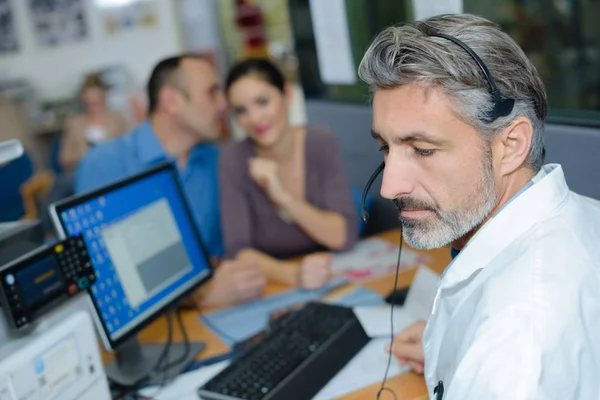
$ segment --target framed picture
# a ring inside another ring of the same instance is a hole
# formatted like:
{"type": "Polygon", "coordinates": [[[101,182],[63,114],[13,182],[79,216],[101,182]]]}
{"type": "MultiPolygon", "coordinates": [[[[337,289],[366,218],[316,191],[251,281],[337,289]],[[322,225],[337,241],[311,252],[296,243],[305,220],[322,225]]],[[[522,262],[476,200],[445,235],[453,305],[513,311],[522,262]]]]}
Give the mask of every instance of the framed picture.
{"type": "Polygon", "coordinates": [[[9,53],[19,51],[19,45],[16,31],[12,0],[0,0],[0,53],[9,53]]]}
{"type": "Polygon", "coordinates": [[[28,1],[34,34],[39,45],[45,47],[53,47],[85,40],[89,34],[89,27],[86,14],[86,5],[84,0],[30,0],[28,1]]]}

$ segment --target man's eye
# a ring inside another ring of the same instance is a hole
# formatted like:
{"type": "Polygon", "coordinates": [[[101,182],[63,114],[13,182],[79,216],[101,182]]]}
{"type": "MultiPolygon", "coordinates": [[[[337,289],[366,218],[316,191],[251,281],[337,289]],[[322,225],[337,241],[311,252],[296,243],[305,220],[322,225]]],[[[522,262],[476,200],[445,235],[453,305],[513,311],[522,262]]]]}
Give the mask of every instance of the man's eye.
{"type": "Polygon", "coordinates": [[[380,152],[384,152],[384,154],[387,154],[389,152],[389,148],[388,145],[380,145],[379,150],[380,152]]]}
{"type": "Polygon", "coordinates": [[[425,157],[433,155],[436,151],[435,149],[420,149],[415,147],[414,150],[415,154],[420,157],[425,157]]]}

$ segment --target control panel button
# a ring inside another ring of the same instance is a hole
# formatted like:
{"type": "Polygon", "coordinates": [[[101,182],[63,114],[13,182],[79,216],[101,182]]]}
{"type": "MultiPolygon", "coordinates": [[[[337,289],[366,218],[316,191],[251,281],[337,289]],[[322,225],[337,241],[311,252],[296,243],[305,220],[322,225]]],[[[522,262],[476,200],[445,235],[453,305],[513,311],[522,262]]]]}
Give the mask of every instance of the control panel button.
{"type": "Polygon", "coordinates": [[[7,284],[10,286],[14,285],[15,281],[15,279],[13,275],[11,274],[7,274],[5,278],[7,284]]]}
{"type": "Polygon", "coordinates": [[[78,291],[77,285],[74,283],[73,283],[68,286],[68,288],[69,294],[72,295],[76,294],[78,291]]]}
{"type": "Polygon", "coordinates": [[[80,289],[84,289],[88,287],[89,286],[89,282],[88,278],[84,276],[79,279],[78,284],[80,289]]]}

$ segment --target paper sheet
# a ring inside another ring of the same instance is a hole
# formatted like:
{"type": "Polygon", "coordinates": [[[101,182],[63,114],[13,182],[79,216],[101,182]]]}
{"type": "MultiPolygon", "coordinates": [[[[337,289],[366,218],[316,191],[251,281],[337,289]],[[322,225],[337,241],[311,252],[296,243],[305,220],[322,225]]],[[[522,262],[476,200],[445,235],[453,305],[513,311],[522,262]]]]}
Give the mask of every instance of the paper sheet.
{"type": "MultiPolygon", "coordinates": [[[[439,276],[425,266],[420,266],[412,283],[403,307],[394,307],[394,333],[400,332],[418,320],[427,320],[431,311],[437,290],[439,276]]],[[[391,305],[375,306],[376,307],[362,306],[354,307],[354,312],[368,336],[373,338],[378,337],[389,337],[391,326],[390,315],[391,317],[391,305]]]]}
{"type": "MultiPolygon", "coordinates": [[[[380,382],[382,381],[388,361],[388,353],[385,352],[385,346],[390,339],[381,338],[372,340],[312,399],[315,400],[330,400],[343,395],[380,382]]],[[[392,354],[389,372],[388,373],[388,379],[397,376],[410,370],[409,366],[401,366],[392,354]]]]}
{"type": "MultiPolygon", "coordinates": [[[[332,262],[331,267],[334,272],[345,277],[351,281],[363,281],[387,274],[394,273],[397,265],[398,249],[398,245],[379,239],[368,239],[358,243],[353,249],[347,252],[336,254],[332,262]]],[[[403,247],[400,262],[400,269],[404,269],[428,262],[429,257],[425,255],[403,247]]]]}
{"type": "Polygon", "coordinates": [[[419,20],[441,14],[458,14],[463,12],[463,0],[446,0],[442,1],[438,0],[413,0],[412,3],[414,14],[414,19],[419,20]]]}
{"type": "Polygon", "coordinates": [[[268,325],[270,317],[273,313],[290,307],[319,299],[330,291],[344,284],[347,280],[338,277],[331,280],[325,287],[315,290],[308,290],[298,289],[271,296],[200,316],[201,321],[207,325],[220,339],[230,346],[249,338],[265,329],[268,325]]]}
{"type": "Polygon", "coordinates": [[[354,84],[357,80],[357,72],[354,63],[350,42],[346,10],[345,0],[310,0],[310,9],[312,25],[314,34],[321,80],[327,84],[354,84]]]}
{"type": "Polygon", "coordinates": [[[141,390],[140,393],[144,396],[158,400],[198,400],[197,389],[203,385],[229,365],[229,361],[225,361],[220,363],[204,367],[198,369],[181,375],[169,384],[162,388],[154,387],[149,387],[141,390]]]}

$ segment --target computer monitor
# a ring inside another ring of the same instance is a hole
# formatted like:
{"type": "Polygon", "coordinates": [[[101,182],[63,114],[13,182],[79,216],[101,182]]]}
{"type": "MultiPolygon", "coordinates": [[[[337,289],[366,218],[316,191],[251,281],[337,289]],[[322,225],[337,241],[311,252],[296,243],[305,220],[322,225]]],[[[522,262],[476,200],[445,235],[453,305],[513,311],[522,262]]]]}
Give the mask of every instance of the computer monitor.
{"type": "MultiPolygon", "coordinates": [[[[159,358],[164,346],[139,345],[136,334],[170,307],[210,278],[212,271],[207,253],[191,214],[176,167],[171,163],[165,163],[142,173],[94,191],[66,199],[50,206],[50,214],[59,236],[64,237],[82,233],[97,275],[97,282],[91,287],[90,297],[99,334],[106,349],[117,352],[117,360],[107,367],[108,377],[124,385],[135,384],[147,377],[154,360],[159,358]]],[[[178,367],[183,368],[202,349],[203,344],[195,343],[195,351],[178,367]]],[[[185,351],[172,344],[169,350],[170,355],[185,351]]],[[[170,374],[179,372],[174,366],[170,374]]],[[[161,377],[170,375],[166,372],[161,377]]]]}

